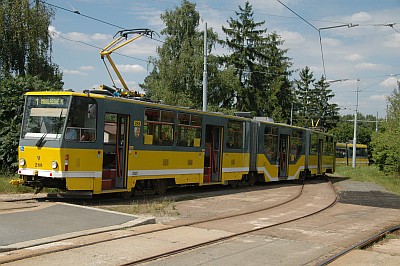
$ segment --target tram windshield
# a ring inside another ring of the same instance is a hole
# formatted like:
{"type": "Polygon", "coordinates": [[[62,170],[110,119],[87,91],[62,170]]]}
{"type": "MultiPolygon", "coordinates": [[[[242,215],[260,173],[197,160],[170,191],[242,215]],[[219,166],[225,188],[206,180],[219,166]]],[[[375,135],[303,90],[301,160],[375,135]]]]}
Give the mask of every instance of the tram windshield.
{"type": "Polygon", "coordinates": [[[70,98],[69,96],[27,96],[24,114],[21,137],[23,139],[57,139],[61,138],[62,132],[64,127],[65,119],[67,115],[70,98]]]}

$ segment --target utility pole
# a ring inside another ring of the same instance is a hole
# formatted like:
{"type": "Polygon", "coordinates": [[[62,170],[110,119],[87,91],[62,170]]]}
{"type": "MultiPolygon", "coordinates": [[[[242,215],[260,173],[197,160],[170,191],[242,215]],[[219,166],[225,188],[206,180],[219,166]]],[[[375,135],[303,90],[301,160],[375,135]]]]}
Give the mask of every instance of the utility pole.
{"type": "Polygon", "coordinates": [[[207,23],[205,23],[204,40],[204,62],[203,81],[203,111],[207,111],[207,72],[207,23]]]}
{"type": "Polygon", "coordinates": [[[378,132],[378,112],[377,110],[376,121],[376,132],[378,132]]]}
{"type": "Polygon", "coordinates": [[[352,165],[353,168],[357,167],[356,166],[356,152],[357,134],[357,119],[358,105],[358,101],[359,85],[360,79],[357,79],[357,83],[356,98],[356,106],[354,122],[354,130],[353,147],[352,165]]]}

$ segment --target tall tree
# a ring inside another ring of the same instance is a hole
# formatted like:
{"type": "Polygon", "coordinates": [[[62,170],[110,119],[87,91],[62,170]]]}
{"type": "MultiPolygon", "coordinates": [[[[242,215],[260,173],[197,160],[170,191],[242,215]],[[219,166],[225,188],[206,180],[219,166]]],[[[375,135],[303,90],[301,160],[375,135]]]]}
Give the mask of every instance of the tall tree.
{"type": "Polygon", "coordinates": [[[17,153],[19,134],[24,101],[23,94],[28,91],[43,90],[59,90],[63,87],[62,76],[58,69],[58,66],[51,61],[51,50],[52,44],[48,29],[53,15],[53,11],[47,8],[45,4],[38,0],[33,1],[25,0],[4,0],[0,2],[0,167],[2,171],[14,171],[17,163],[17,153]]]}
{"type": "Polygon", "coordinates": [[[327,83],[325,78],[322,76],[318,82],[314,83],[314,88],[311,95],[312,100],[310,109],[312,112],[310,115],[311,118],[318,123],[318,126],[322,127],[328,130],[336,126],[339,119],[339,111],[340,109],[336,103],[329,103],[335,95],[333,93],[331,89],[329,89],[329,83],[327,83]]]}
{"type": "Polygon", "coordinates": [[[313,73],[307,65],[306,67],[301,70],[299,74],[300,79],[294,81],[295,87],[295,93],[297,100],[295,101],[295,105],[293,109],[296,111],[295,124],[299,126],[311,126],[309,118],[312,89],[312,85],[314,84],[315,80],[313,73]]]}
{"type": "Polygon", "coordinates": [[[292,65],[289,58],[286,56],[287,50],[279,48],[283,44],[283,40],[275,33],[268,34],[266,28],[262,28],[266,21],[255,22],[253,15],[252,6],[246,1],[244,7],[239,6],[239,10],[236,14],[236,18],[231,18],[228,22],[228,27],[222,27],[227,39],[221,41],[222,44],[228,48],[231,54],[223,56],[224,66],[236,68],[236,74],[240,83],[240,87],[234,93],[236,108],[241,111],[251,111],[254,115],[263,116],[269,116],[280,122],[287,122],[290,114],[290,108],[292,100],[291,93],[291,84],[287,77],[292,73],[289,69],[292,65]]]}
{"type": "MultiPolygon", "coordinates": [[[[202,97],[203,59],[203,33],[198,30],[200,16],[195,8],[195,4],[183,0],[181,6],[177,7],[173,10],[167,10],[161,17],[166,27],[160,33],[166,36],[164,44],[157,49],[158,58],[152,58],[153,70],[141,86],[152,99],[156,100],[160,100],[167,104],[186,106],[196,108],[201,107],[202,97]]],[[[216,41],[217,36],[210,28],[207,33],[209,52],[216,41]]]]}
{"type": "Polygon", "coordinates": [[[295,103],[294,110],[296,110],[296,125],[301,126],[315,126],[322,127],[327,130],[329,130],[336,126],[339,119],[339,108],[336,104],[331,102],[334,95],[331,89],[329,89],[329,85],[323,76],[316,82],[313,73],[307,65],[306,67],[299,72],[300,79],[295,81],[295,94],[297,99],[295,103]]]}
{"type": "Polygon", "coordinates": [[[253,111],[258,112],[264,108],[255,100],[265,97],[265,92],[258,86],[262,86],[262,77],[265,73],[262,73],[262,68],[257,65],[257,61],[261,60],[267,62],[267,55],[263,53],[262,46],[267,43],[267,37],[262,36],[268,31],[265,29],[257,29],[266,23],[264,22],[254,22],[252,7],[247,1],[244,8],[239,5],[239,12],[235,12],[237,19],[230,18],[228,27],[222,27],[223,32],[226,34],[226,39],[220,42],[228,48],[231,54],[224,56],[223,60],[227,68],[231,66],[236,69],[236,74],[241,86],[234,94],[237,109],[241,111],[253,111]]]}
{"type": "Polygon", "coordinates": [[[32,1],[26,0],[2,0],[0,4],[0,61],[1,75],[4,77],[11,74],[14,76],[23,76],[27,75],[36,76],[43,80],[56,82],[61,80],[62,77],[56,64],[52,63],[51,58],[51,37],[48,30],[54,12],[39,0],[32,1]]]}

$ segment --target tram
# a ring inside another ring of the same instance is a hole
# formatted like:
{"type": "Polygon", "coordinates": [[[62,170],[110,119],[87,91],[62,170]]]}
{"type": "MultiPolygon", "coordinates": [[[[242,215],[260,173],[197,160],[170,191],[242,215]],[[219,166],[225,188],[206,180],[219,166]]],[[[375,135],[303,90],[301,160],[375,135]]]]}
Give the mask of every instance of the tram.
{"type": "MultiPolygon", "coordinates": [[[[337,143],[336,146],[336,163],[339,165],[352,165],[353,151],[353,144],[347,143],[337,143]]],[[[367,145],[363,144],[356,144],[356,166],[368,166],[369,164],[368,153],[367,145]]]]}
{"type": "Polygon", "coordinates": [[[136,190],[152,189],[158,194],[163,194],[169,186],[192,185],[199,186],[217,184],[237,186],[240,182],[248,182],[251,186],[257,181],[268,182],[272,181],[301,179],[309,175],[322,175],[335,170],[335,141],[332,135],[308,129],[270,122],[263,118],[248,118],[182,108],[127,98],[117,97],[96,91],[83,93],[63,91],[53,92],[30,92],[26,94],[24,113],[18,151],[20,184],[36,188],[58,188],[75,195],[91,196],[96,194],[113,193],[129,196],[136,190]]]}

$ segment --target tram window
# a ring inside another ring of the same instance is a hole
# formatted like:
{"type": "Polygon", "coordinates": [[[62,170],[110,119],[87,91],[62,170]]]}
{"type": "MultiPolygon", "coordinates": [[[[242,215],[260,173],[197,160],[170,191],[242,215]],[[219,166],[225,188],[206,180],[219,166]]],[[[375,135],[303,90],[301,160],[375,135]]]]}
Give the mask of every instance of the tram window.
{"type": "Polygon", "coordinates": [[[310,154],[315,155],[319,154],[318,153],[318,143],[319,145],[318,135],[314,134],[312,134],[311,137],[310,154]]]}
{"type": "Polygon", "coordinates": [[[51,139],[57,139],[61,138],[67,115],[70,101],[70,97],[66,96],[27,96],[22,127],[21,136],[22,139],[37,139],[44,136],[51,139]]]}
{"type": "Polygon", "coordinates": [[[324,148],[324,155],[329,155],[329,156],[333,155],[334,151],[333,150],[333,138],[328,136],[326,136],[325,144],[323,148],[324,148]]]}
{"type": "Polygon", "coordinates": [[[174,136],[173,132],[174,122],[174,115],[172,111],[169,111],[157,109],[145,109],[144,130],[144,134],[143,143],[147,145],[155,145],[170,146],[173,144],[174,136]]]}
{"type": "Polygon", "coordinates": [[[267,158],[271,163],[275,163],[277,158],[278,146],[278,136],[277,131],[278,133],[278,128],[276,127],[266,126],[264,132],[264,152],[267,158]]]}
{"type": "Polygon", "coordinates": [[[104,136],[104,143],[114,144],[116,143],[117,135],[117,114],[107,113],[106,113],[105,117],[104,136]]]}
{"type": "Polygon", "coordinates": [[[82,142],[94,142],[96,139],[97,110],[97,105],[94,99],[85,97],[73,97],[67,122],[67,126],[65,132],[65,138],[67,141],[82,142]]]}
{"type": "Polygon", "coordinates": [[[184,113],[178,113],[177,134],[177,146],[196,147],[201,147],[201,129],[202,119],[200,116],[184,113]]]}
{"type": "Polygon", "coordinates": [[[227,143],[226,141],[227,148],[236,149],[243,149],[244,125],[244,123],[239,121],[230,121],[228,122],[227,133],[227,143]]]}
{"type": "Polygon", "coordinates": [[[302,131],[298,130],[293,130],[290,145],[290,158],[291,162],[295,162],[301,156],[302,150],[302,145],[303,141],[302,140],[303,136],[302,131]]]}

